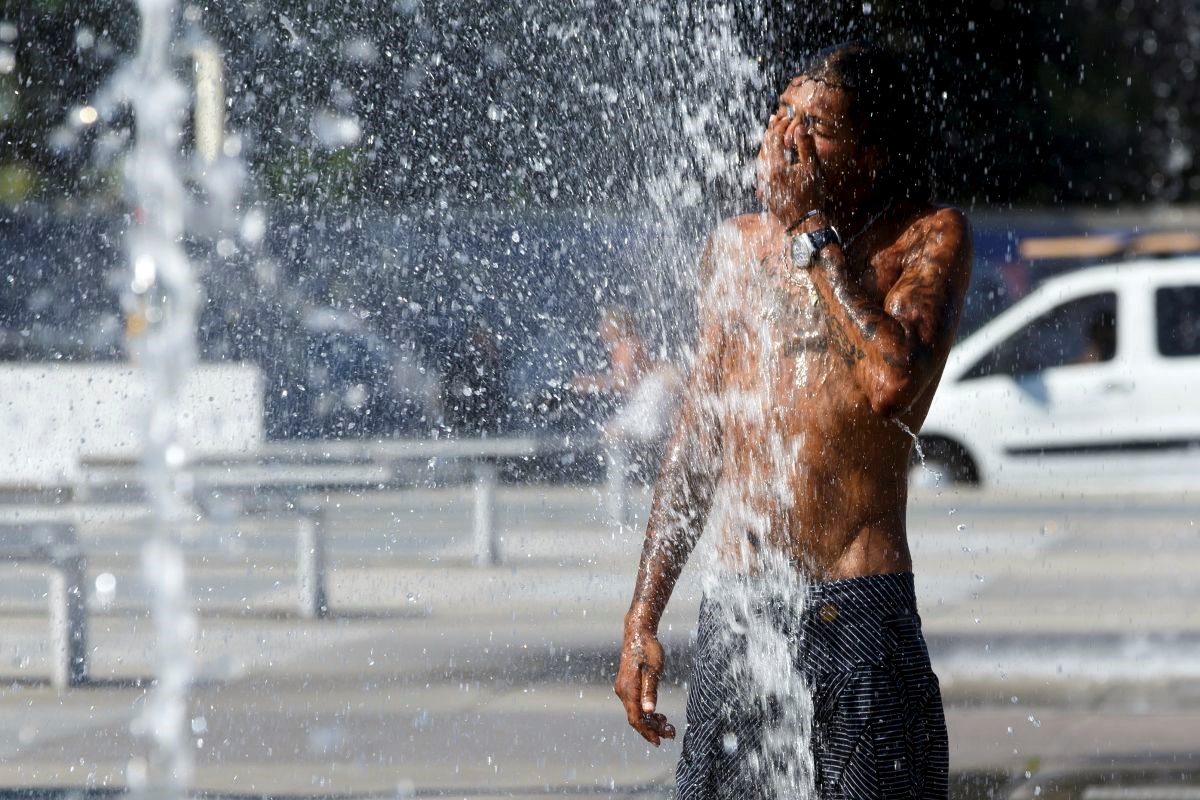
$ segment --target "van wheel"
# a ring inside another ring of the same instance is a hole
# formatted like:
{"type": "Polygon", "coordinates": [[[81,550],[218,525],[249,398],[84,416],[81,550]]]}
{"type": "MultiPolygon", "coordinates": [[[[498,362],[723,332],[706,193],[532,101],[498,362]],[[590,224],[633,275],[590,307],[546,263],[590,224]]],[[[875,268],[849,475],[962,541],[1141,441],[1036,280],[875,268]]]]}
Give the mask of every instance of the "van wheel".
{"type": "Polygon", "coordinates": [[[909,488],[926,489],[956,485],[975,485],[979,483],[978,473],[974,463],[970,456],[962,446],[951,440],[939,437],[920,437],[919,440],[925,457],[923,464],[914,447],[909,473],[909,488]]]}

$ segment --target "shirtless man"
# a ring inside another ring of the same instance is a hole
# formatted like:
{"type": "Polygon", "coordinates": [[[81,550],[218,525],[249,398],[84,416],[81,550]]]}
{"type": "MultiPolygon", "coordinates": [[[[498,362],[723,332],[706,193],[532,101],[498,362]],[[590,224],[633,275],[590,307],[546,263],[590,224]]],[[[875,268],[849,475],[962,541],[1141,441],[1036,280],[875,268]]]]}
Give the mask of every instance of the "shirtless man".
{"type": "MultiPolygon", "coordinates": [[[[788,642],[794,641],[793,667],[813,696],[811,771],[820,798],[947,797],[947,743],[941,700],[917,617],[906,528],[907,477],[913,440],[926,415],[955,333],[972,259],[968,224],[961,211],[929,203],[921,142],[911,135],[919,109],[898,58],[873,46],[854,44],[823,51],[786,87],[767,126],[758,159],[758,192],[765,211],[728,220],[709,240],[702,263],[701,321],[695,359],[654,495],[615,685],[631,726],[655,746],[676,732],[657,707],[657,688],[665,660],[656,630],[680,572],[712,513],[720,563],[733,579],[750,581],[776,559],[795,572],[804,592],[788,642]]],[[[688,725],[677,775],[680,799],[775,796],[763,780],[745,769],[757,745],[755,730],[770,721],[739,690],[735,660],[741,629],[713,611],[713,597],[706,593],[688,702],[688,725]]]]}

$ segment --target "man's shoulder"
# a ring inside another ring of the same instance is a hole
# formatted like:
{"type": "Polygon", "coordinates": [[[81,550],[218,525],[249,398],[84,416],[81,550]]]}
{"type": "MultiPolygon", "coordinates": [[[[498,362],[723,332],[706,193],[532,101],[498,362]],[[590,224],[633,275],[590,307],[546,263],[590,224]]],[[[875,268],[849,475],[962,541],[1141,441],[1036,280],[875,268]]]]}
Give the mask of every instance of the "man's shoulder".
{"type": "Polygon", "coordinates": [[[935,252],[939,255],[938,261],[955,263],[961,266],[969,266],[972,252],[972,235],[969,220],[961,209],[948,205],[925,205],[914,210],[909,214],[900,238],[901,250],[908,258],[921,253],[929,255],[935,252]]]}
{"type": "Polygon", "coordinates": [[[741,233],[754,234],[762,232],[769,223],[764,213],[746,213],[725,219],[717,229],[728,228],[741,233]]]}
{"type": "Polygon", "coordinates": [[[949,205],[936,205],[930,204],[917,209],[910,222],[909,230],[923,234],[933,234],[963,240],[969,240],[971,233],[970,223],[965,213],[959,208],[949,205]]]}
{"type": "Polygon", "coordinates": [[[708,248],[713,249],[718,249],[722,247],[741,247],[748,241],[762,235],[766,230],[767,224],[762,213],[748,213],[727,218],[713,229],[708,238],[708,248]]]}
{"type": "Polygon", "coordinates": [[[712,230],[707,239],[701,264],[701,286],[707,285],[715,273],[725,273],[728,279],[741,272],[739,266],[748,254],[758,249],[756,243],[764,236],[767,226],[762,214],[751,213],[727,218],[712,230]]]}

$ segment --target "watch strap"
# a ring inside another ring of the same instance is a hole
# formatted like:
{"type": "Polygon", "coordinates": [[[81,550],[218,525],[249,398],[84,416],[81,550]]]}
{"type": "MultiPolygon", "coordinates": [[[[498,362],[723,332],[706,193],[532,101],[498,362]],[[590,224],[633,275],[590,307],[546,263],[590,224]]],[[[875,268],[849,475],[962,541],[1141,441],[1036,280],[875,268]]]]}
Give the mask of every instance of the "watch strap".
{"type": "Polygon", "coordinates": [[[814,208],[803,215],[800,219],[790,226],[787,230],[789,234],[794,234],[797,229],[806,222],[816,216],[822,213],[820,208],[814,208]]]}
{"type": "Polygon", "coordinates": [[[808,234],[812,247],[812,251],[814,257],[827,246],[834,243],[840,244],[840,238],[835,229],[831,227],[824,227],[808,234]]]}

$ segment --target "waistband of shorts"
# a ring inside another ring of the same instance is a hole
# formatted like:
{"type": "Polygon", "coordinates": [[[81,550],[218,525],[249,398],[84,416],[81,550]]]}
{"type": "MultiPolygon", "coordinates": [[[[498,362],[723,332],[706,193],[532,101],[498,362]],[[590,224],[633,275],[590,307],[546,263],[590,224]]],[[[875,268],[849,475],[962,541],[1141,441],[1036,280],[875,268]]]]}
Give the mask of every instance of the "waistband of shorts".
{"type": "MultiPolygon", "coordinates": [[[[896,612],[917,612],[913,572],[902,572],[809,583],[803,585],[803,605],[806,613],[827,613],[830,605],[844,610],[859,609],[875,617],[896,612]]],[[[789,596],[796,598],[801,592],[781,592],[777,584],[760,576],[740,574],[731,574],[725,579],[735,581],[748,590],[759,601],[754,604],[761,607],[774,605],[789,596]]]]}
{"type": "Polygon", "coordinates": [[[916,603],[914,577],[912,572],[904,572],[851,578],[810,584],[806,588],[806,600],[853,604],[864,604],[872,607],[895,608],[915,608],[916,603]]]}

